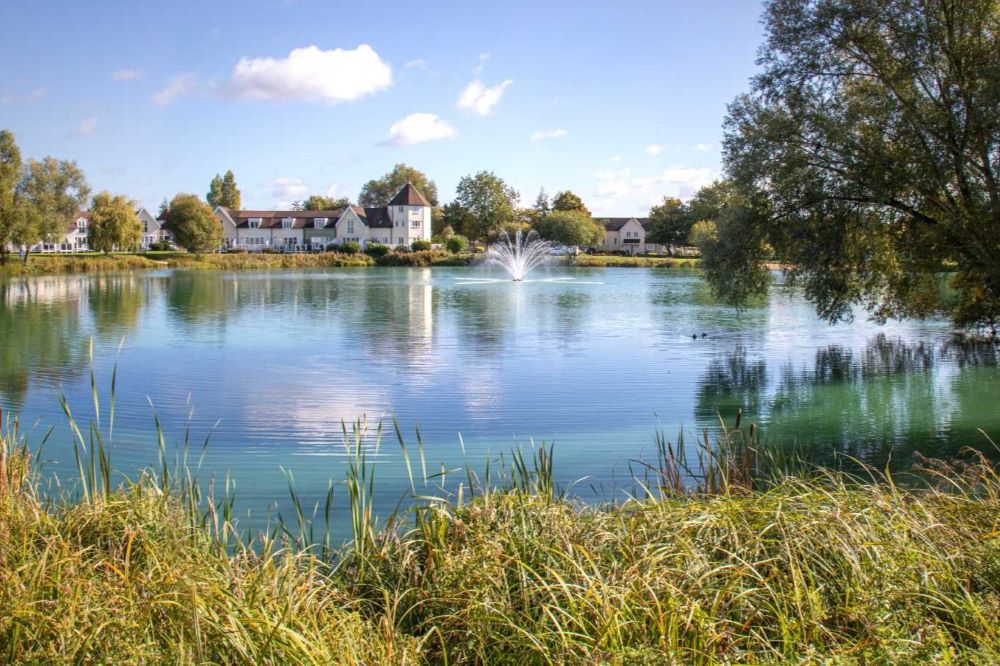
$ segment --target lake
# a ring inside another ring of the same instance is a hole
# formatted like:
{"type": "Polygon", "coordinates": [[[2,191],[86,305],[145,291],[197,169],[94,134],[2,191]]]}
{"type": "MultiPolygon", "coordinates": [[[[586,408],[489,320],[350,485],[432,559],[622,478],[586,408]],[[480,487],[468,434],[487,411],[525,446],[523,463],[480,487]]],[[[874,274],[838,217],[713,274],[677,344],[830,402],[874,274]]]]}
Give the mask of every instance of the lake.
{"type": "MultiPolygon", "coordinates": [[[[67,487],[75,469],[59,395],[64,394],[79,422],[93,419],[88,354],[91,339],[103,410],[107,410],[112,369],[118,367],[112,464],[129,476],[156,459],[154,407],[171,445],[181,441],[188,426],[194,450],[210,435],[200,478],[234,481],[240,511],[252,511],[254,525],[270,508],[288,512],[287,472],[310,504],[324,497],[329,480],[342,481],[346,468],[342,426],[364,418],[372,431],[380,421],[389,436],[394,416],[412,449],[420,428],[429,474],[445,469],[455,481],[464,463],[479,471],[515,446],[554,441],[556,479],[586,499],[608,499],[628,484],[630,463],[653,456],[657,430],[673,441],[682,429],[689,438],[744,409],[771,441],[798,447],[824,463],[839,451],[879,466],[908,467],[914,450],[948,457],[965,445],[989,446],[978,428],[1000,435],[998,347],[957,343],[945,321],[870,323],[861,312],[854,323],[830,326],[818,320],[801,294],[775,285],[765,302],[740,312],[715,303],[697,271],[632,269],[550,269],[520,283],[480,281],[483,268],[367,268],[318,271],[225,273],[170,271],[101,276],[60,276],[0,281],[0,402],[6,415],[17,413],[34,442],[54,427],[43,456],[47,473],[67,487]]],[[[385,437],[376,456],[380,511],[391,511],[410,485],[394,435],[385,437]]],[[[346,492],[338,485],[334,503],[346,505],[346,492]]]]}

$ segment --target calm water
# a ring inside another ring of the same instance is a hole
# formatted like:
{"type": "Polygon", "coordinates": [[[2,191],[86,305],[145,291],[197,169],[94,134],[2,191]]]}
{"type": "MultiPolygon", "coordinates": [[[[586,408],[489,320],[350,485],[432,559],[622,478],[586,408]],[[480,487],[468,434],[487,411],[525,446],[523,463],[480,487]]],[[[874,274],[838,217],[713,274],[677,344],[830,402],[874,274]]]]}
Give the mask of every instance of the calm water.
{"type": "MultiPolygon", "coordinates": [[[[212,435],[201,477],[232,475],[241,507],[262,515],[269,505],[287,511],[285,467],[306,499],[317,499],[345,473],[340,421],[396,419],[412,444],[419,424],[431,470],[456,468],[466,459],[476,468],[517,444],[554,440],[559,481],[584,480],[575,487],[584,497],[608,496],[628,478],[628,462],[652,455],[654,431],[692,433],[743,406],[774,441],[797,444],[825,460],[839,450],[878,464],[908,465],[912,450],[945,456],[965,445],[987,445],[977,428],[1000,435],[998,348],[958,346],[943,322],[870,323],[830,326],[817,320],[801,296],[775,287],[765,304],[739,313],[714,303],[697,273],[623,269],[559,269],[533,276],[549,281],[477,283],[477,269],[347,269],[321,272],[221,273],[159,272],[97,277],[69,276],[0,282],[0,406],[35,425],[35,438],[54,425],[46,467],[66,482],[72,475],[69,434],[57,397],[64,393],[81,422],[92,418],[86,346],[93,337],[97,376],[106,404],[112,366],[119,357],[114,466],[127,474],[155,460],[152,402],[172,442],[179,441],[189,420],[193,441],[212,435]]],[[[394,506],[409,483],[395,443],[387,437],[378,459],[382,508],[394,506]]]]}

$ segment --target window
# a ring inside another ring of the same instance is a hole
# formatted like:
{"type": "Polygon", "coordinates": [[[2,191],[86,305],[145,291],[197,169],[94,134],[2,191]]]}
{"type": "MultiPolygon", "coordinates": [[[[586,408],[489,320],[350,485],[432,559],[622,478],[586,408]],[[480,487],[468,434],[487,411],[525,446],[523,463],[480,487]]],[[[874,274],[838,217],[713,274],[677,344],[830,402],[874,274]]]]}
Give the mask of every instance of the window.
{"type": "Polygon", "coordinates": [[[77,230],[81,232],[86,231],[87,227],[87,221],[84,217],[77,220],[77,230]]]}
{"type": "Polygon", "coordinates": [[[252,229],[260,229],[261,225],[262,218],[256,217],[258,218],[248,218],[248,227],[252,229]]]}
{"type": "Polygon", "coordinates": [[[353,234],[354,232],[354,222],[352,221],[348,221],[347,224],[347,233],[349,234],[353,234]]]}
{"type": "Polygon", "coordinates": [[[287,217],[282,220],[282,229],[289,229],[293,228],[294,222],[294,218],[287,217]]]}
{"type": "Polygon", "coordinates": [[[422,225],[421,221],[417,220],[411,222],[411,228],[420,228],[422,225]]]}
{"type": "Polygon", "coordinates": [[[313,223],[314,221],[314,228],[323,228],[327,225],[328,218],[322,217],[324,218],[314,218],[313,223]]]}

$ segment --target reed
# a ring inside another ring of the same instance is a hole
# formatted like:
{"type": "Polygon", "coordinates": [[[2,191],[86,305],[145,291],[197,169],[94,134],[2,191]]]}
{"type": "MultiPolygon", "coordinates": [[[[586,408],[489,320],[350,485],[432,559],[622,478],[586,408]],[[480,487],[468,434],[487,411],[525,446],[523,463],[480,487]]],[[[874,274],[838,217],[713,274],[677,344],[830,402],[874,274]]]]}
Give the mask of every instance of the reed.
{"type": "Polygon", "coordinates": [[[113,475],[113,403],[99,404],[95,378],[92,422],[84,428],[66,408],[75,437],[80,480],[74,490],[43,497],[33,449],[9,418],[0,439],[0,663],[243,663],[654,664],[779,663],[835,664],[996,663],[1000,660],[1000,479],[986,458],[970,453],[962,464],[928,460],[905,482],[870,468],[862,475],[819,469],[765,446],[756,428],[736,420],[687,443],[658,436],[656,460],[636,466],[632,492],[624,501],[598,506],[582,504],[556,482],[555,448],[546,443],[503,456],[479,475],[471,468],[433,470],[417,430],[415,450],[395,422],[393,429],[410,484],[403,511],[380,519],[374,515],[375,469],[371,456],[383,446],[381,430],[360,422],[341,428],[349,461],[345,487],[353,539],[340,548],[329,541],[333,482],[322,507],[304,507],[288,473],[295,516],[280,516],[261,534],[242,534],[233,516],[231,485],[203,490],[198,475],[205,444],[193,444],[187,434],[170,448],[157,424],[158,463],[131,481],[113,475]]]}

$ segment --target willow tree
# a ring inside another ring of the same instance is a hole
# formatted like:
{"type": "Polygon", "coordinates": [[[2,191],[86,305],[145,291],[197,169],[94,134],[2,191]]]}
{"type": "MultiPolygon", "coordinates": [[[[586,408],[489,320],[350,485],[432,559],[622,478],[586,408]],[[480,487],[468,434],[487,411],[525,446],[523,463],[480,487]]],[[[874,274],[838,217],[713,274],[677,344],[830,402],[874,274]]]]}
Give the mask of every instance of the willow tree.
{"type": "Polygon", "coordinates": [[[112,195],[104,190],[94,197],[91,205],[88,229],[88,244],[91,249],[107,254],[113,251],[135,251],[141,246],[143,231],[142,224],[128,198],[122,195],[112,195]]]}
{"type": "Polygon", "coordinates": [[[802,284],[821,316],[832,321],[849,319],[855,306],[862,305],[877,319],[947,313],[957,325],[997,327],[1000,315],[1000,3],[992,0],[770,0],[765,9],[766,38],[751,91],[731,104],[726,122],[725,161],[728,174],[756,209],[726,212],[718,239],[733,254],[708,274],[717,290],[745,298],[749,291],[733,284],[744,272],[731,270],[740,261],[746,270],[759,267],[764,257],[760,247],[770,247],[774,258],[791,265],[790,278],[802,284]],[[951,288],[942,288],[943,275],[951,288]]]}

